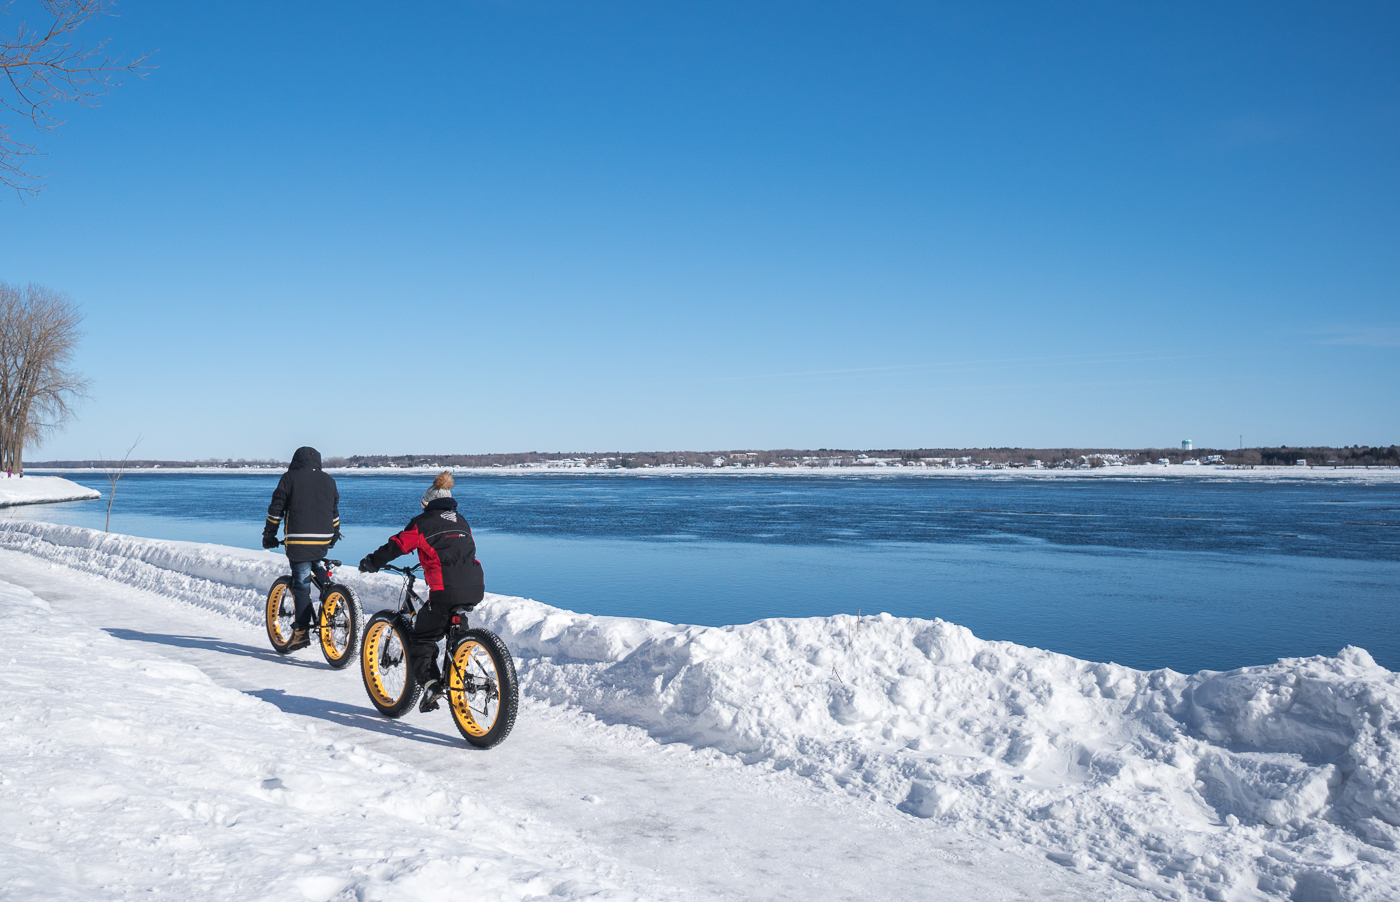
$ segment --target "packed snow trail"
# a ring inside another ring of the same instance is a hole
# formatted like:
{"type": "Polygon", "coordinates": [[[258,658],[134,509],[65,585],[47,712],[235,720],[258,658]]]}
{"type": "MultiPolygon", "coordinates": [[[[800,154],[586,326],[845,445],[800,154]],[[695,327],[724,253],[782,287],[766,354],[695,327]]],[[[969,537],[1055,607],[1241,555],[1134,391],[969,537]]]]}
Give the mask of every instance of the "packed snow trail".
{"type": "Polygon", "coordinates": [[[435,779],[370,750],[326,736],[312,724],[302,725],[255,696],[218,686],[197,668],[102,633],[19,588],[0,582],[0,613],[7,626],[3,677],[7,724],[0,738],[0,818],[5,825],[4,897],[54,900],[128,896],[243,899],[336,898],[353,888],[356,898],[379,900],[460,897],[465,887],[488,898],[631,898],[586,875],[519,852],[530,845],[528,832],[435,779]]]}
{"type": "Polygon", "coordinates": [[[14,898],[192,897],[349,899],[451,898],[840,899],[1137,899],[1145,896],[1116,881],[1081,875],[875,803],[822,791],[800,777],[760,772],[716,751],[660,744],[634,727],[604,724],[578,710],[526,700],[515,733],[499,748],[481,753],[466,748],[442,712],[386,722],[370,709],[356,671],[332,672],[310,649],[286,659],[271,653],[260,627],[174,599],[0,550],[0,577],[44,595],[51,610],[8,589],[2,614],[15,624],[0,649],[10,661],[6,695],[21,701],[0,744],[5,769],[0,791],[3,868],[14,898]],[[57,858],[62,880],[44,879],[57,858]]]}

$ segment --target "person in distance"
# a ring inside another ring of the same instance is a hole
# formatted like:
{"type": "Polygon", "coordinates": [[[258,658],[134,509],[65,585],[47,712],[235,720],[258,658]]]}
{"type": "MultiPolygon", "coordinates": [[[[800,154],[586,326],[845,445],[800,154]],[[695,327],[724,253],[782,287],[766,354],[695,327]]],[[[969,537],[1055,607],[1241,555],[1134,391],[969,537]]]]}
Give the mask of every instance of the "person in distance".
{"type": "Polygon", "coordinates": [[[452,609],[461,606],[473,609],[484,598],[484,577],[469,524],[457,510],[457,501],[450,495],[455,481],[450,472],[442,471],[421,498],[422,513],[410,521],[407,527],[360,561],[360,572],[375,572],[400,555],[416,550],[430,591],[429,599],[416,615],[409,643],[409,662],[415,677],[424,688],[420,711],[435,710],[444,690],[437,660],[437,642],[443,638],[452,609]]]}
{"type": "Polygon", "coordinates": [[[313,563],[323,558],[328,550],[341,538],[338,511],[338,490],[334,479],[322,471],[320,453],[311,446],[297,448],[287,471],[281,477],[272,497],[262,538],[262,548],[272,549],[278,546],[277,529],[285,524],[285,548],[292,572],[292,591],[296,612],[289,652],[310,645],[309,635],[312,607],[310,596],[313,563]]]}

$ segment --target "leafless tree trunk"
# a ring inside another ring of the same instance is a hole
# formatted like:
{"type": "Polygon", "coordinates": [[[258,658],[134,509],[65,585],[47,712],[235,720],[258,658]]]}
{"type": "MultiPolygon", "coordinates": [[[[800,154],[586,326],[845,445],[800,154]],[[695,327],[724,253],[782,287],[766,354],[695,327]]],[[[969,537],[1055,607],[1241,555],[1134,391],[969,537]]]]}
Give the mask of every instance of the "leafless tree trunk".
{"type": "Polygon", "coordinates": [[[71,368],[71,359],[80,335],[81,314],[69,296],[35,284],[20,287],[0,282],[0,468],[23,475],[23,450],[27,444],[38,444],[71,416],[73,400],[83,395],[89,383],[71,368]]]}
{"type": "MultiPolygon", "coordinates": [[[[53,112],[54,103],[69,101],[86,106],[96,106],[100,97],[121,84],[120,77],[128,73],[143,77],[151,67],[144,65],[150,54],[128,61],[107,54],[107,39],[92,45],[73,43],[72,34],[86,21],[108,13],[113,0],[38,0],[36,27],[21,18],[13,36],[0,33],[0,104],[30,121],[36,128],[54,132],[62,123],[53,112]]],[[[40,177],[26,170],[26,164],[40,154],[36,147],[13,138],[6,126],[0,125],[0,183],[22,195],[35,195],[43,188],[40,177]]],[[[0,5],[0,13],[10,14],[9,4],[0,5]]]]}
{"type": "Polygon", "coordinates": [[[104,531],[110,532],[110,515],[118,482],[125,473],[131,453],[141,440],[139,436],[119,463],[105,461],[105,457],[99,450],[99,457],[104,458],[104,473],[109,483],[110,489],[104,531]]]}

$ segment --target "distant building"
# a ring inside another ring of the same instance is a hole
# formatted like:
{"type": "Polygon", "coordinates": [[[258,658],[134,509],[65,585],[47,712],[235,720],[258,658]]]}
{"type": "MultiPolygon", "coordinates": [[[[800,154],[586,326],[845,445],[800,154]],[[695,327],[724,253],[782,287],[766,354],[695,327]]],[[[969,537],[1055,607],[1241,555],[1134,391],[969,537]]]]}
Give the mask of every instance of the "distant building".
{"type": "Polygon", "coordinates": [[[1295,462],[1295,466],[1301,467],[1305,467],[1309,464],[1306,459],[1300,459],[1295,462]]]}
{"type": "Polygon", "coordinates": [[[1191,451],[1193,447],[1193,442],[1190,440],[1183,440],[1181,443],[1181,449],[1184,451],[1191,451]]]}

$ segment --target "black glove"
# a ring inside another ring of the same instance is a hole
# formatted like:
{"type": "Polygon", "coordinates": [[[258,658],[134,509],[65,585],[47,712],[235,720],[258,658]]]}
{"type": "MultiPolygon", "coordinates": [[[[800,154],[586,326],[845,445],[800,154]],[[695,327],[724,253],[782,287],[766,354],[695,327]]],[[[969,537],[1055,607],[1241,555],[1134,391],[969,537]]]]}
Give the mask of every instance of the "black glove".
{"type": "Polygon", "coordinates": [[[276,534],[267,534],[265,533],[262,538],[262,547],[265,549],[272,549],[278,546],[279,542],[275,535],[276,534]]]}
{"type": "Polygon", "coordinates": [[[358,566],[359,571],[363,573],[370,573],[377,572],[380,568],[374,564],[370,556],[366,555],[360,562],[358,566]]]}
{"type": "Polygon", "coordinates": [[[337,529],[333,535],[328,547],[334,547],[336,543],[342,539],[343,537],[342,533],[337,529]]]}

